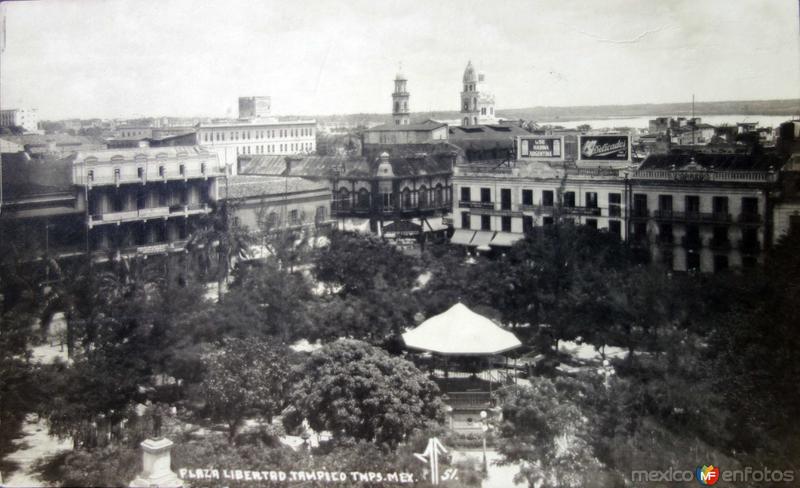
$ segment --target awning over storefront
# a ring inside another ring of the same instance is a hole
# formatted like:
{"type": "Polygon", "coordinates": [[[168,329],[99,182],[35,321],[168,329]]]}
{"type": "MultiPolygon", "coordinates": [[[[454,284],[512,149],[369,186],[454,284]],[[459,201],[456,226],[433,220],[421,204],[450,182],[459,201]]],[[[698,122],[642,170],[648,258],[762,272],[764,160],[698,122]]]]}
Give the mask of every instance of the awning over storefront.
{"type": "MultiPolygon", "coordinates": [[[[441,217],[433,217],[425,219],[421,223],[423,232],[435,232],[447,230],[449,227],[443,223],[441,217]]],[[[417,221],[417,219],[414,220],[417,221]]]]}
{"type": "Polygon", "coordinates": [[[475,231],[470,230],[466,229],[456,229],[450,241],[451,244],[466,245],[470,245],[474,235],[475,235],[475,231]]]}
{"type": "Polygon", "coordinates": [[[474,312],[462,304],[458,303],[445,312],[430,318],[422,323],[414,329],[403,334],[403,339],[407,347],[414,349],[432,352],[445,355],[488,355],[499,354],[520,347],[521,343],[514,334],[501,328],[489,319],[474,312]]]}
{"type": "Polygon", "coordinates": [[[496,246],[511,247],[515,242],[523,238],[525,236],[522,234],[503,232],[497,232],[494,238],[489,245],[496,246]]]}
{"type": "Polygon", "coordinates": [[[477,231],[470,245],[478,248],[478,250],[489,250],[489,245],[493,238],[496,232],[488,231],[477,231]]]}

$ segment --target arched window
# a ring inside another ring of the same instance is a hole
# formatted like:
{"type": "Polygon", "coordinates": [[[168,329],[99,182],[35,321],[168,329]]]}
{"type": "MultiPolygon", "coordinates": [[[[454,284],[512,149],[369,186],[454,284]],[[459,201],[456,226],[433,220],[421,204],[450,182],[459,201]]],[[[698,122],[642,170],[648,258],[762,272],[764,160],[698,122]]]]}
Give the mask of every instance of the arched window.
{"type": "Polygon", "coordinates": [[[407,209],[408,208],[412,208],[413,204],[412,203],[412,195],[410,189],[406,186],[402,191],[402,207],[407,209]]]}
{"type": "Polygon", "coordinates": [[[350,196],[349,192],[346,187],[339,190],[339,195],[338,208],[346,210],[350,208],[350,196]]]}
{"type": "Polygon", "coordinates": [[[394,105],[394,110],[395,112],[399,112],[400,110],[400,106],[399,102],[396,101],[394,105]]]}
{"type": "Polygon", "coordinates": [[[357,202],[356,206],[361,209],[368,209],[370,206],[370,194],[368,190],[363,188],[359,190],[357,198],[357,202]]]}
{"type": "Polygon", "coordinates": [[[478,119],[477,117],[473,117],[473,123],[474,125],[478,125],[478,119]]]}
{"type": "Polygon", "coordinates": [[[403,110],[405,113],[408,109],[407,106],[407,102],[403,102],[403,110]]]}
{"type": "Polygon", "coordinates": [[[477,98],[473,97],[472,102],[472,104],[473,110],[477,110],[477,98]]]}
{"type": "Polygon", "coordinates": [[[441,184],[437,184],[435,188],[434,197],[435,206],[440,207],[438,206],[442,206],[443,202],[443,188],[441,184]]]}
{"type": "Polygon", "coordinates": [[[273,211],[268,214],[266,225],[267,224],[267,229],[273,229],[277,227],[278,227],[279,223],[280,223],[278,214],[274,211],[273,211]]]}
{"type": "Polygon", "coordinates": [[[469,126],[469,118],[467,117],[466,116],[463,120],[463,126],[469,126]]]}
{"type": "Polygon", "coordinates": [[[420,208],[423,208],[427,206],[429,198],[428,197],[428,190],[424,185],[419,188],[418,193],[418,204],[420,208]]]}

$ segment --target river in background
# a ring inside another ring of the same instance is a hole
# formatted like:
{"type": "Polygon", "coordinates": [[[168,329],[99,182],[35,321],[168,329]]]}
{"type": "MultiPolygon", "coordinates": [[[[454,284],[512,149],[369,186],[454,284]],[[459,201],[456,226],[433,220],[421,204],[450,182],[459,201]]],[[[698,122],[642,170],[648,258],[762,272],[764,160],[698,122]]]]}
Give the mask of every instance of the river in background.
{"type": "MultiPolygon", "coordinates": [[[[568,128],[575,128],[580,125],[589,124],[593,129],[606,128],[619,128],[626,127],[640,129],[648,129],[649,120],[655,119],[655,116],[641,116],[639,117],[611,117],[599,119],[562,121],[558,120],[545,121],[541,120],[536,122],[541,125],[558,125],[568,128]]],[[[782,123],[798,117],[787,116],[765,115],[706,115],[698,114],[696,116],[701,118],[703,123],[709,124],[713,126],[728,125],[735,125],[739,122],[758,122],[759,127],[776,127],[782,123]]]]}

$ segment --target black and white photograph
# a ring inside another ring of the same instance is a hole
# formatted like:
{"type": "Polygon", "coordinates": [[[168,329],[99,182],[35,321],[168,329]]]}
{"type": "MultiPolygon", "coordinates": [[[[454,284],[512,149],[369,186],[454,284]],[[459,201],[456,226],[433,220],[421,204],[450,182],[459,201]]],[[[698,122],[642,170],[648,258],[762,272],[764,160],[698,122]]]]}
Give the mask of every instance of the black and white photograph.
{"type": "Polygon", "coordinates": [[[263,488],[690,488],[792,488],[800,486],[800,0],[0,0],[0,487],[263,488]]]}

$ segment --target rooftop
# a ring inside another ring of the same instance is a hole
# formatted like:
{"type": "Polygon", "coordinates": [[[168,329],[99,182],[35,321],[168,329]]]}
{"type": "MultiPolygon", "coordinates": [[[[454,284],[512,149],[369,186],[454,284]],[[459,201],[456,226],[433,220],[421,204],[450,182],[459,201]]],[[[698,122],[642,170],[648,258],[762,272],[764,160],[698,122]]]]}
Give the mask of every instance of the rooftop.
{"type": "MultiPolygon", "coordinates": [[[[240,163],[239,173],[255,175],[292,176],[331,179],[337,174],[342,178],[374,178],[379,163],[378,159],[369,160],[363,157],[351,156],[301,156],[293,157],[264,155],[253,157],[240,163]]],[[[390,156],[395,177],[403,177],[430,174],[446,174],[451,172],[452,156],[448,153],[431,154],[422,153],[412,156],[390,156]]]]}
{"type": "Polygon", "coordinates": [[[388,132],[401,131],[431,131],[447,125],[447,124],[431,120],[427,120],[422,122],[404,125],[390,124],[384,124],[370,128],[368,131],[388,132]]]}
{"type": "Polygon", "coordinates": [[[783,162],[780,157],[774,154],[724,154],[702,153],[684,154],[655,154],[648,156],[640,166],[639,170],[662,169],[672,169],[673,165],[677,169],[691,168],[701,171],[706,170],[729,171],[760,171],[779,170],[783,162]],[[695,163],[692,167],[691,162],[695,163]]]}
{"type": "Polygon", "coordinates": [[[329,191],[326,184],[296,177],[239,175],[229,178],[225,184],[221,184],[219,190],[220,198],[242,199],[243,198],[263,196],[290,194],[317,191],[329,191]]]}
{"type": "Polygon", "coordinates": [[[142,159],[157,159],[174,158],[190,156],[197,156],[216,157],[214,153],[208,151],[204,148],[199,146],[172,146],[168,147],[143,147],[110,149],[90,151],[79,151],[72,156],[76,164],[87,160],[93,158],[98,162],[103,162],[120,161],[142,159]]]}

